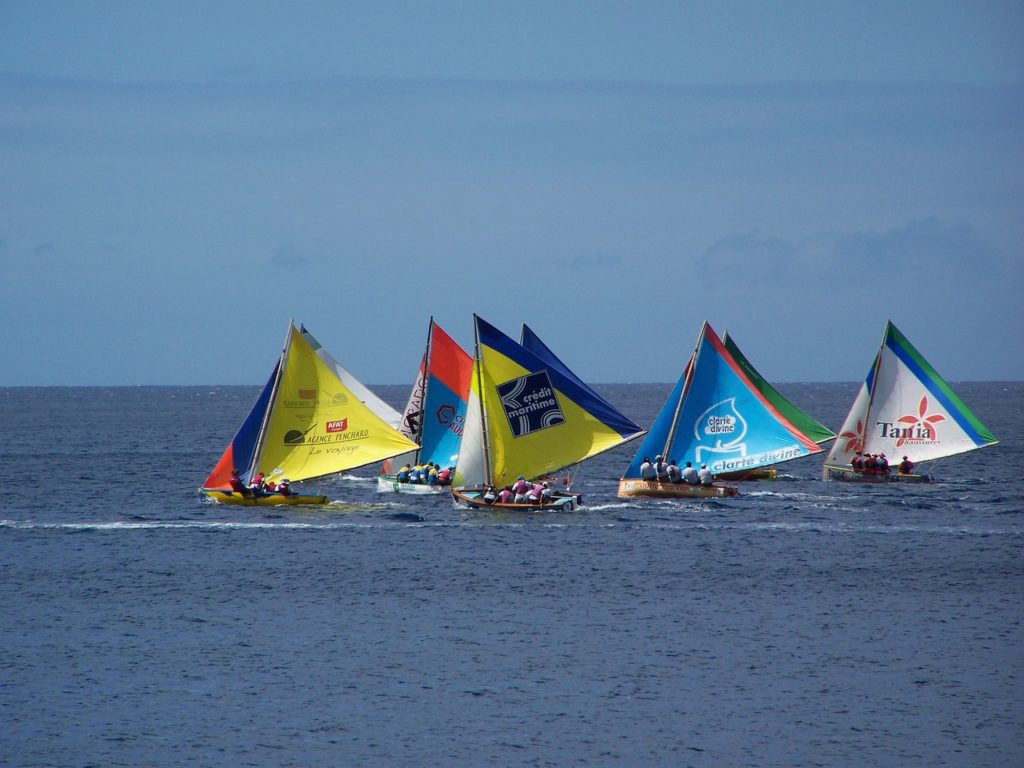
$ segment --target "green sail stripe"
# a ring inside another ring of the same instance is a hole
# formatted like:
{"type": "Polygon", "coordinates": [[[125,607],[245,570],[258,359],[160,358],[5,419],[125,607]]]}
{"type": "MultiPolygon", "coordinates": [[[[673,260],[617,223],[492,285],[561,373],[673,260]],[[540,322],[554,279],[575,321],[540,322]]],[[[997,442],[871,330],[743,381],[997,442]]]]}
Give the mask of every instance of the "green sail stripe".
{"type": "Polygon", "coordinates": [[[820,444],[835,438],[835,433],[817,421],[793,404],[763,378],[742,353],[726,331],[723,340],[724,345],[744,371],[761,394],[786,418],[805,435],[816,443],[820,444]]]}
{"type": "Polygon", "coordinates": [[[893,323],[889,321],[886,328],[885,344],[896,352],[913,361],[921,372],[927,375],[932,385],[941,391],[948,401],[947,408],[952,405],[960,416],[973,427],[982,445],[999,442],[988,429],[969,409],[944,380],[893,323]]]}

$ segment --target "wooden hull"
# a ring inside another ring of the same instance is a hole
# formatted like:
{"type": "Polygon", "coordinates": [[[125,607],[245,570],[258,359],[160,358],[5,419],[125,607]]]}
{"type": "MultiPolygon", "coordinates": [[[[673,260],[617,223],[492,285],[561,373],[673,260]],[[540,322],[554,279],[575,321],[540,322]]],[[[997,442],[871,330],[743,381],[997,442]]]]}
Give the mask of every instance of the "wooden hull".
{"type": "Polygon", "coordinates": [[[494,511],[521,512],[554,511],[572,511],[582,504],[582,495],[565,492],[556,492],[551,501],[542,504],[516,503],[503,504],[498,502],[488,503],[484,501],[482,489],[452,489],[452,495],[456,503],[476,509],[484,509],[494,511]]]}
{"type": "Polygon", "coordinates": [[[822,479],[828,481],[836,481],[879,484],[894,482],[927,482],[932,479],[928,474],[901,474],[893,472],[886,475],[856,472],[849,466],[824,465],[822,479]]]}
{"type": "Polygon", "coordinates": [[[653,498],[699,498],[730,497],[739,495],[738,489],[734,486],[718,482],[711,485],[692,485],[684,483],[666,483],[644,480],[640,478],[624,478],[619,481],[618,498],[644,497],[653,498]]]}
{"type": "Polygon", "coordinates": [[[206,496],[220,503],[245,506],[311,505],[322,505],[328,503],[327,496],[297,495],[268,494],[257,496],[244,496],[231,491],[202,491],[206,496]]]}
{"type": "Polygon", "coordinates": [[[773,467],[761,467],[748,470],[742,470],[733,472],[717,473],[716,478],[720,480],[732,482],[739,481],[758,480],[775,479],[777,476],[777,470],[773,467]]]}
{"type": "Polygon", "coordinates": [[[445,493],[449,490],[450,486],[436,485],[417,483],[399,482],[394,475],[379,475],[377,478],[377,488],[378,492],[388,492],[410,494],[430,494],[435,495],[445,493]]]}

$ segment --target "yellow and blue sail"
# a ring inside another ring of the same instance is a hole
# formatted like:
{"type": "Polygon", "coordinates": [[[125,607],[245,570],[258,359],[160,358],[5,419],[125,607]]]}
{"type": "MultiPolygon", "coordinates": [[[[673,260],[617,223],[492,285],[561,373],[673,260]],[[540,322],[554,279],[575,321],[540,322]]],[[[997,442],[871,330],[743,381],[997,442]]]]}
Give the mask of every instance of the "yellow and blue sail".
{"type": "Polygon", "coordinates": [[[576,375],[540,338],[528,325],[523,324],[521,334],[521,345],[527,350],[535,355],[551,367],[573,382],[582,390],[586,391],[593,400],[603,403],[608,413],[619,413],[616,409],[576,375]]]}
{"type": "Polygon", "coordinates": [[[457,485],[508,484],[520,476],[535,478],[579,462],[643,434],[642,429],[594,393],[560,362],[556,364],[533,353],[481,318],[475,316],[477,348],[466,428],[456,476],[457,485]]]}
{"type": "Polygon", "coordinates": [[[695,352],[626,471],[625,477],[640,477],[640,467],[646,457],[653,461],[660,455],[683,466],[689,460],[696,468],[704,464],[714,473],[750,470],[820,452],[821,448],[788,419],[755,385],[739,363],[730,353],[709,324],[704,323],[695,352]]]}

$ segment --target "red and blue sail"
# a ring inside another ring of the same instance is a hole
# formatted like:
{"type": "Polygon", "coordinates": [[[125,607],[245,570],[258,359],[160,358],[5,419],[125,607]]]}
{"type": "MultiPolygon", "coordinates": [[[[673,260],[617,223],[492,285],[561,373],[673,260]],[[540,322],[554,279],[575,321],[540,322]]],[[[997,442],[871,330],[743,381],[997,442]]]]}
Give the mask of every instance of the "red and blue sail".
{"type": "Polygon", "coordinates": [[[280,365],[280,360],[276,365],[271,375],[241,426],[227,447],[202,487],[208,490],[229,490],[232,471],[237,468],[244,482],[248,483],[258,447],[259,436],[269,407],[274,386],[280,365]]]}
{"type": "Polygon", "coordinates": [[[422,422],[419,440],[421,446],[419,456],[421,462],[435,463],[443,468],[456,465],[463,433],[473,365],[472,357],[461,348],[443,329],[431,320],[430,339],[424,367],[424,400],[421,413],[422,422]]]}

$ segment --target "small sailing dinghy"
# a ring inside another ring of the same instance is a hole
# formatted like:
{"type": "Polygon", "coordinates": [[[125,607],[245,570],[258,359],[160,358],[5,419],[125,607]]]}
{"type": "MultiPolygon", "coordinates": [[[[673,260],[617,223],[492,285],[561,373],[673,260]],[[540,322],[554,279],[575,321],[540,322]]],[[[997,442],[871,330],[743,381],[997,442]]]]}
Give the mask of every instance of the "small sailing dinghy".
{"type": "Polygon", "coordinates": [[[667,462],[674,461],[681,466],[688,461],[696,467],[704,465],[716,476],[731,472],[748,471],[819,452],[821,448],[792,423],[756,386],[740,364],[728,350],[709,324],[704,322],[696,346],[684,370],[619,484],[618,497],[692,498],[737,496],[737,486],[717,480],[710,485],[644,479],[640,469],[646,459],[661,456],[667,462]]]}
{"type": "Polygon", "coordinates": [[[549,500],[539,504],[489,502],[484,498],[488,489],[500,490],[511,486],[521,476],[539,483],[544,478],[642,435],[644,431],[584,385],[550,350],[542,358],[474,314],[475,352],[468,408],[452,494],[457,503],[471,507],[515,511],[535,511],[539,509],[574,510],[582,501],[580,495],[569,491],[553,491],[549,500]]]}
{"type": "Polygon", "coordinates": [[[998,442],[901,332],[889,321],[886,325],[881,346],[844,422],[837,439],[823,466],[823,479],[876,483],[896,481],[915,482],[931,480],[930,475],[918,472],[902,473],[896,468],[904,455],[915,465],[982,448],[998,442]],[[856,469],[854,459],[863,455],[883,456],[894,465],[888,471],[856,469]]]}
{"type": "Polygon", "coordinates": [[[239,430],[229,444],[201,489],[206,496],[221,503],[252,506],[325,504],[327,496],[310,494],[240,493],[231,489],[232,471],[238,469],[243,485],[258,474],[276,483],[285,478],[297,482],[323,477],[370,464],[415,448],[415,444],[392,427],[363,402],[352,387],[346,385],[333,365],[325,361],[308,332],[301,332],[290,322],[285,343],[273,372],[239,430]]]}
{"type": "MultiPolygon", "coordinates": [[[[793,425],[817,444],[822,445],[835,438],[836,434],[796,406],[784,396],[760,374],[741,351],[727,330],[722,337],[722,342],[735,361],[742,369],[756,389],[793,425]]],[[[718,474],[719,479],[731,481],[766,479],[773,479],[778,475],[775,466],[770,466],[722,473],[718,474]]]]}
{"type": "Polygon", "coordinates": [[[426,463],[436,464],[443,469],[455,467],[458,457],[465,420],[473,360],[431,317],[429,325],[427,344],[411,394],[399,427],[401,433],[420,446],[418,451],[387,460],[377,480],[378,491],[420,494],[433,494],[447,492],[450,486],[418,482],[402,482],[392,468],[408,463],[414,466],[426,463]]]}

